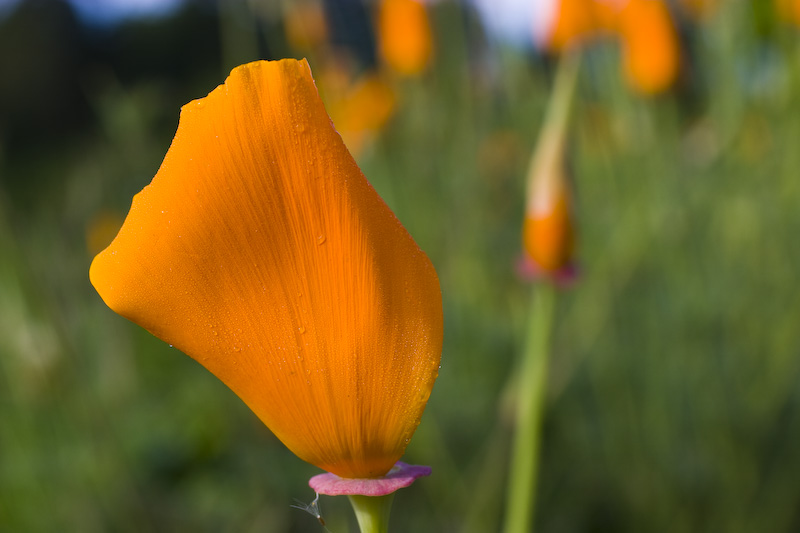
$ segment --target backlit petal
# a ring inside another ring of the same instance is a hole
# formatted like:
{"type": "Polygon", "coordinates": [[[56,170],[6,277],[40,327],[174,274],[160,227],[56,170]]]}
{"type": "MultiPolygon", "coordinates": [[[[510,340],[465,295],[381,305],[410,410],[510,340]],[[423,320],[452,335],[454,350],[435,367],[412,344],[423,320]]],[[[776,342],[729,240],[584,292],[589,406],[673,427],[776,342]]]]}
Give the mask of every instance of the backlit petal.
{"type": "Polygon", "coordinates": [[[442,338],[442,308],[438,280],[431,263],[362,175],[327,116],[306,63],[288,60],[277,62],[256,62],[236,68],[223,86],[184,106],[175,138],[153,182],[135,197],[129,215],[114,242],[92,262],[91,281],[111,308],[199,361],[230,387],[293,452],[306,461],[343,477],[364,478],[384,475],[401,456],[420,419],[438,371],[442,338]]]}

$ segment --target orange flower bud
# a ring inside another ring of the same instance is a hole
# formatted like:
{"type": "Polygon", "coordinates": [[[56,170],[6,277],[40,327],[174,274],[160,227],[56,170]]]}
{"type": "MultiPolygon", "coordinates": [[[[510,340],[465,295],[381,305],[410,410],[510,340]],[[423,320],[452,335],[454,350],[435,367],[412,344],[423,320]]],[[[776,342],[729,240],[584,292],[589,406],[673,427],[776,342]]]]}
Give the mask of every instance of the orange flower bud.
{"type": "Polygon", "coordinates": [[[374,478],[386,474],[401,457],[418,424],[438,372],[442,339],[442,306],[438,279],[432,264],[366,180],[334,128],[319,97],[306,62],[284,61],[251,63],[234,69],[224,85],[183,107],[176,136],[154,180],[135,197],[126,221],[112,244],[94,259],[89,279],[110,308],[188,354],[228,385],[291,451],[309,463],[345,478],[374,478]]]}
{"type": "Polygon", "coordinates": [[[574,246],[574,230],[569,182],[565,166],[565,147],[570,111],[577,81],[580,60],[579,53],[573,50],[562,57],[556,78],[544,125],[531,161],[527,179],[526,209],[523,230],[523,244],[529,269],[535,275],[542,275],[557,281],[571,276],[574,246]]]}
{"type": "Polygon", "coordinates": [[[549,190],[540,190],[538,195],[532,195],[533,207],[529,206],[525,217],[523,237],[524,241],[524,246],[529,258],[534,264],[547,274],[554,274],[572,265],[574,238],[574,231],[571,212],[571,205],[565,181],[559,180],[552,184],[553,188],[549,190]]]}
{"type": "Polygon", "coordinates": [[[534,157],[528,179],[528,193],[523,231],[523,243],[527,257],[537,269],[547,276],[555,276],[572,267],[574,247],[574,231],[571,200],[568,180],[565,171],[563,146],[560,142],[556,147],[546,139],[542,139],[539,149],[534,157]]]}

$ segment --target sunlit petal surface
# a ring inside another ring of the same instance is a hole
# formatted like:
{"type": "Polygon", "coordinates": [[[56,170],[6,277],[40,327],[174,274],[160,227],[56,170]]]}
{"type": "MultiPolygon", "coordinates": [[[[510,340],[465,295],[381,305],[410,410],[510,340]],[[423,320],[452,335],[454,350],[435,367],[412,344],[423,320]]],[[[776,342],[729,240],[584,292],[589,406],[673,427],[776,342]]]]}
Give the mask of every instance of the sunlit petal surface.
{"type": "Polygon", "coordinates": [[[255,62],[235,69],[222,87],[184,106],[175,138],[154,181],[134,198],[132,208],[117,238],[93,263],[89,277],[108,306],[199,361],[235,391],[277,436],[299,457],[341,477],[366,478],[384,475],[400,458],[420,419],[438,371],[442,338],[442,307],[438,280],[431,263],[362,175],[327,116],[305,61],[255,62]]]}

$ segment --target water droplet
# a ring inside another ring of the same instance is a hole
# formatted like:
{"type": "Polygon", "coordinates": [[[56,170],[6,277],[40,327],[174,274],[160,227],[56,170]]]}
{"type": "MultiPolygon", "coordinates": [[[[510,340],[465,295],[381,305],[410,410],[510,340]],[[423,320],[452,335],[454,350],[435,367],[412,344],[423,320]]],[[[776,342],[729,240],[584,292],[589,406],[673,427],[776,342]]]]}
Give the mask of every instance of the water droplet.
{"type": "Polygon", "coordinates": [[[301,326],[298,329],[301,334],[304,334],[305,332],[305,327],[301,326]]]}
{"type": "Polygon", "coordinates": [[[326,236],[324,235],[319,235],[317,238],[317,243],[318,245],[322,245],[326,240],[326,236]]]}
{"type": "Polygon", "coordinates": [[[297,123],[295,126],[295,130],[299,133],[303,133],[305,130],[305,125],[302,123],[297,123]]]}

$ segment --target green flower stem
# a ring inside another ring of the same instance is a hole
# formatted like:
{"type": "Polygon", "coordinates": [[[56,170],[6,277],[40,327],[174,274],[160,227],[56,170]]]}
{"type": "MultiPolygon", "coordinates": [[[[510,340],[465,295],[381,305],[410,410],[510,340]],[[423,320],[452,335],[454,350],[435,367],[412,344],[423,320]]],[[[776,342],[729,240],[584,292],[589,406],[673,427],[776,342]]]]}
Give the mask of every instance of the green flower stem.
{"type": "Polygon", "coordinates": [[[539,143],[548,145],[542,149],[561,152],[566,141],[570,117],[575,99],[576,88],[581,62],[581,53],[578,48],[564,52],[559,61],[554,81],[539,137],[539,143]]]}
{"type": "Polygon", "coordinates": [[[517,384],[516,428],[509,471],[509,476],[505,525],[505,533],[525,533],[530,532],[535,513],[536,482],[538,473],[541,424],[545,395],[549,353],[549,347],[556,297],[556,290],[552,283],[545,282],[534,285],[532,294],[530,323],[517,384]]]}
{"type": "Polygon", "coordinates": [[[383,496],[374,497],[359,495],[352,495],[348,496],[357,518],[360,528],[361,533],[388,533],[389,516],[394,495],[393,493],[383,496]]]}

